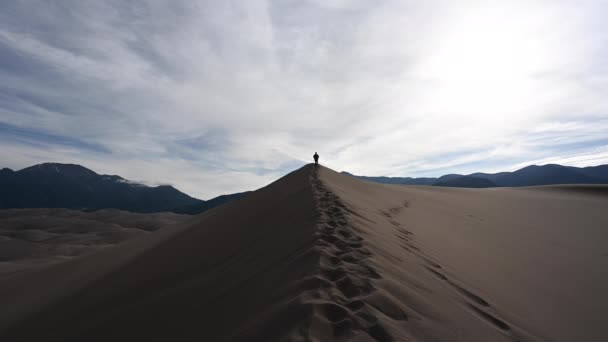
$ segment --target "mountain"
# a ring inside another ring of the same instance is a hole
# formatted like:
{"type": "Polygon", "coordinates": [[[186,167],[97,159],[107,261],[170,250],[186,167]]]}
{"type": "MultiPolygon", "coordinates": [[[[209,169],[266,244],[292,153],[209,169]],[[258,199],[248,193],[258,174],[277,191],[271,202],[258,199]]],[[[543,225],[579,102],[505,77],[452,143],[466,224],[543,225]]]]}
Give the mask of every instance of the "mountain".
{"type": "Polygon", "coordinates": [[[532,165],[510,173],[501,176],[496,179],[496,183],[500,186],[507,186],[511,187],[524,186],[549,185],[554,184],[587,184],[600,183],[600,181],[592,177],[586,175],[577,168],[563,166],[555,164],[550,164],[541,166],[532,165]]]}
{"type": "Polygon", "coordinates": [[[592,167],[577,168],[573,168],[575,169],[589,177],[599,181],[603,183],[608,183],[608,165],[602,165],[598,166],[592,167]]]}
{"type": "Polygon", "coordinates": [[[513,172],[485,173],[478,172],[467,175],[451,174],[445,175],[437,178],[383,177],[356,176],[344,171],[341,173],[361,179],[379,183],[392,184],[423,185],[429,185],[455,187],[468,187],[473,188],[496,187],[508,187],[531,186],[565,184],[608,184],[608,165],[604,165],[580,168],[553,164],[539,166],[535,165],[528,166],[513,172]]]}
{"type": "Polygon", "coordinates": [[[433,183],[433,185],[440,183],[449,182],[463,177],[463,175],[457,174],[446,174],[448,175],[444,175],[436,179],[433,183]]]}
{"type": "Polygon", "coordinates": [[[354,175],[345,171],[340,172],[346,175],[351,176],[369,181],[378,183],[391,184],[417,185],[431,185],[437,181],[437,178],[423,178],[401,177],[388,177],[380,176],[376,177],[370,176],[362,176],[354,175]]]}
{"type": "Polygon", "coordinates": [[[188,205],[174,208],[170,211],[179,214],[189,214],[191,215],[201,213],[205,211],[228,202],[239,199],[248,194],[252,191],[248,191],[246,192],[236,193],[232,194],[222,195],[203,202],[188,205]]]}
{"type": "Polygon", "coordinates": [[[0,208],[61,208],[91,210],[106,208],[118,209],[134,212],[158,212],[171,211],[179,213],[196,214],[240,196],[238,194],[226,196],[209,201],[205,201],[191,197],[168,185],[152,187],[130,181],[115,175],[100,175],[91,170],[79,165],[54,163],[45,163],[29,167],[16,172],[5,168],[0,171],[0,208]]]}
{"type": "Polygon", "coordinates": [[[505,172],[493,173],[495,174],[477,172],[477,173],[470,174],[469,176],[473,177],[486,179],[491,181],[496,184],[496,180],[500,177],[504,175],[509,174],[509,172],[505,172]]]}

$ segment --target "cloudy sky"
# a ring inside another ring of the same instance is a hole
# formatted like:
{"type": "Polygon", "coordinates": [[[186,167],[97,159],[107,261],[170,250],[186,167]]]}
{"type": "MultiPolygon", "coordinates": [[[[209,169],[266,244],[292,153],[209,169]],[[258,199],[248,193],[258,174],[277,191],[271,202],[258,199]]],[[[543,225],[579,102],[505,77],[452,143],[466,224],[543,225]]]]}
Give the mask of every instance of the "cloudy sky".
{"type": "Polygon", "coordinates": [[[454,172],[503,171],[529,164],[559,163],[582,166],[608,163],[608,30],[606,1],[351,1],[347,0],[211,1],[4,1],[0,2],[0,167],[20,168],[47,161],[79,163],[101,173],[114,174],[150,184],[170,184],[203,200],[224,193],[255,189],[312,160],[311,155],[317,150],[324,165],[362,175],[433,176],[454,172]]]}

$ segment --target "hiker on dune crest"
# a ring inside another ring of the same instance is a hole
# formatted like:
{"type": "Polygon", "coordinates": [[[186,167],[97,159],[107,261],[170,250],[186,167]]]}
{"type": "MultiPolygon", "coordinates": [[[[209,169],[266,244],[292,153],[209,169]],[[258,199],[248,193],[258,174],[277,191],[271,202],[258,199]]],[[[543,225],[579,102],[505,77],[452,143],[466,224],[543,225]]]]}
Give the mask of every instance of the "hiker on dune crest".
{"type": "Polygon", "coordinates": [[[315,152],[315,155],[314,153],[313,157],[315,161],[315,165],[318,165],[319,154],[318,156],[317,152],[315,152]]]}

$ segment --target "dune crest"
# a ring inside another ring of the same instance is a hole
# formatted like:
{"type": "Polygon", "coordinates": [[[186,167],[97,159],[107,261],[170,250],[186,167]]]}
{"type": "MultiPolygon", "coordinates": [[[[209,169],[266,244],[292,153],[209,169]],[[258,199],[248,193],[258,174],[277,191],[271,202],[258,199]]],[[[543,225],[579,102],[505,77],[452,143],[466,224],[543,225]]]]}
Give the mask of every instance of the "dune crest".
{"type": "MultiPolygon", "coordinates": [[[[309,300],[315,307],[310,334],[311,339],[324,340],[346,338],[351,339],[358,336],[379,340],[391,340],[390,336],[379,322],[374,310],[362,300],[370,297],[375,291],[372,280],[381,277],[368,261],[371,252],[363,245],[359,230],[347,222],[350,214],[340,198],[328,189],[319,178],[319,168],[314,169],[312,182],[314,195],[319,217],[315,234],[318,238],[316,246],[320,258],[318,279],[321,286],[312,293],[309,300]]],[[[407,316],[398,310],[393,311],[393,317],[398,320],[407,320],[407,316]]]]}

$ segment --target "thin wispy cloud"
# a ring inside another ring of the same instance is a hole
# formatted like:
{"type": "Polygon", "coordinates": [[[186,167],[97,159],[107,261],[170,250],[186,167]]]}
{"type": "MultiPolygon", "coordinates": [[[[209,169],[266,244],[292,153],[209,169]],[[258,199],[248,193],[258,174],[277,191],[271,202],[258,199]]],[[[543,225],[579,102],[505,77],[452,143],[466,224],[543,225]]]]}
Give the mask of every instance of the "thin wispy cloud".
{"type": "Polygon", "coordinates": [[[431,176],[451,172],[500,171],[540,160],[588,166],[605,162],[608,126],[608,28],[602,15],[608,8],[603,1],[506,1],[502,2],[400,1],[174,1],[128,2],[121,1],[3,2],[0,6],[0,156],[3,166],[18,168],[45,161],[80,163],[98,171],[149,183],[168,183],[201,198],[260,187],[310,159],[316,150],[326,166],[359,174],[399,176],[431,176]]]}

